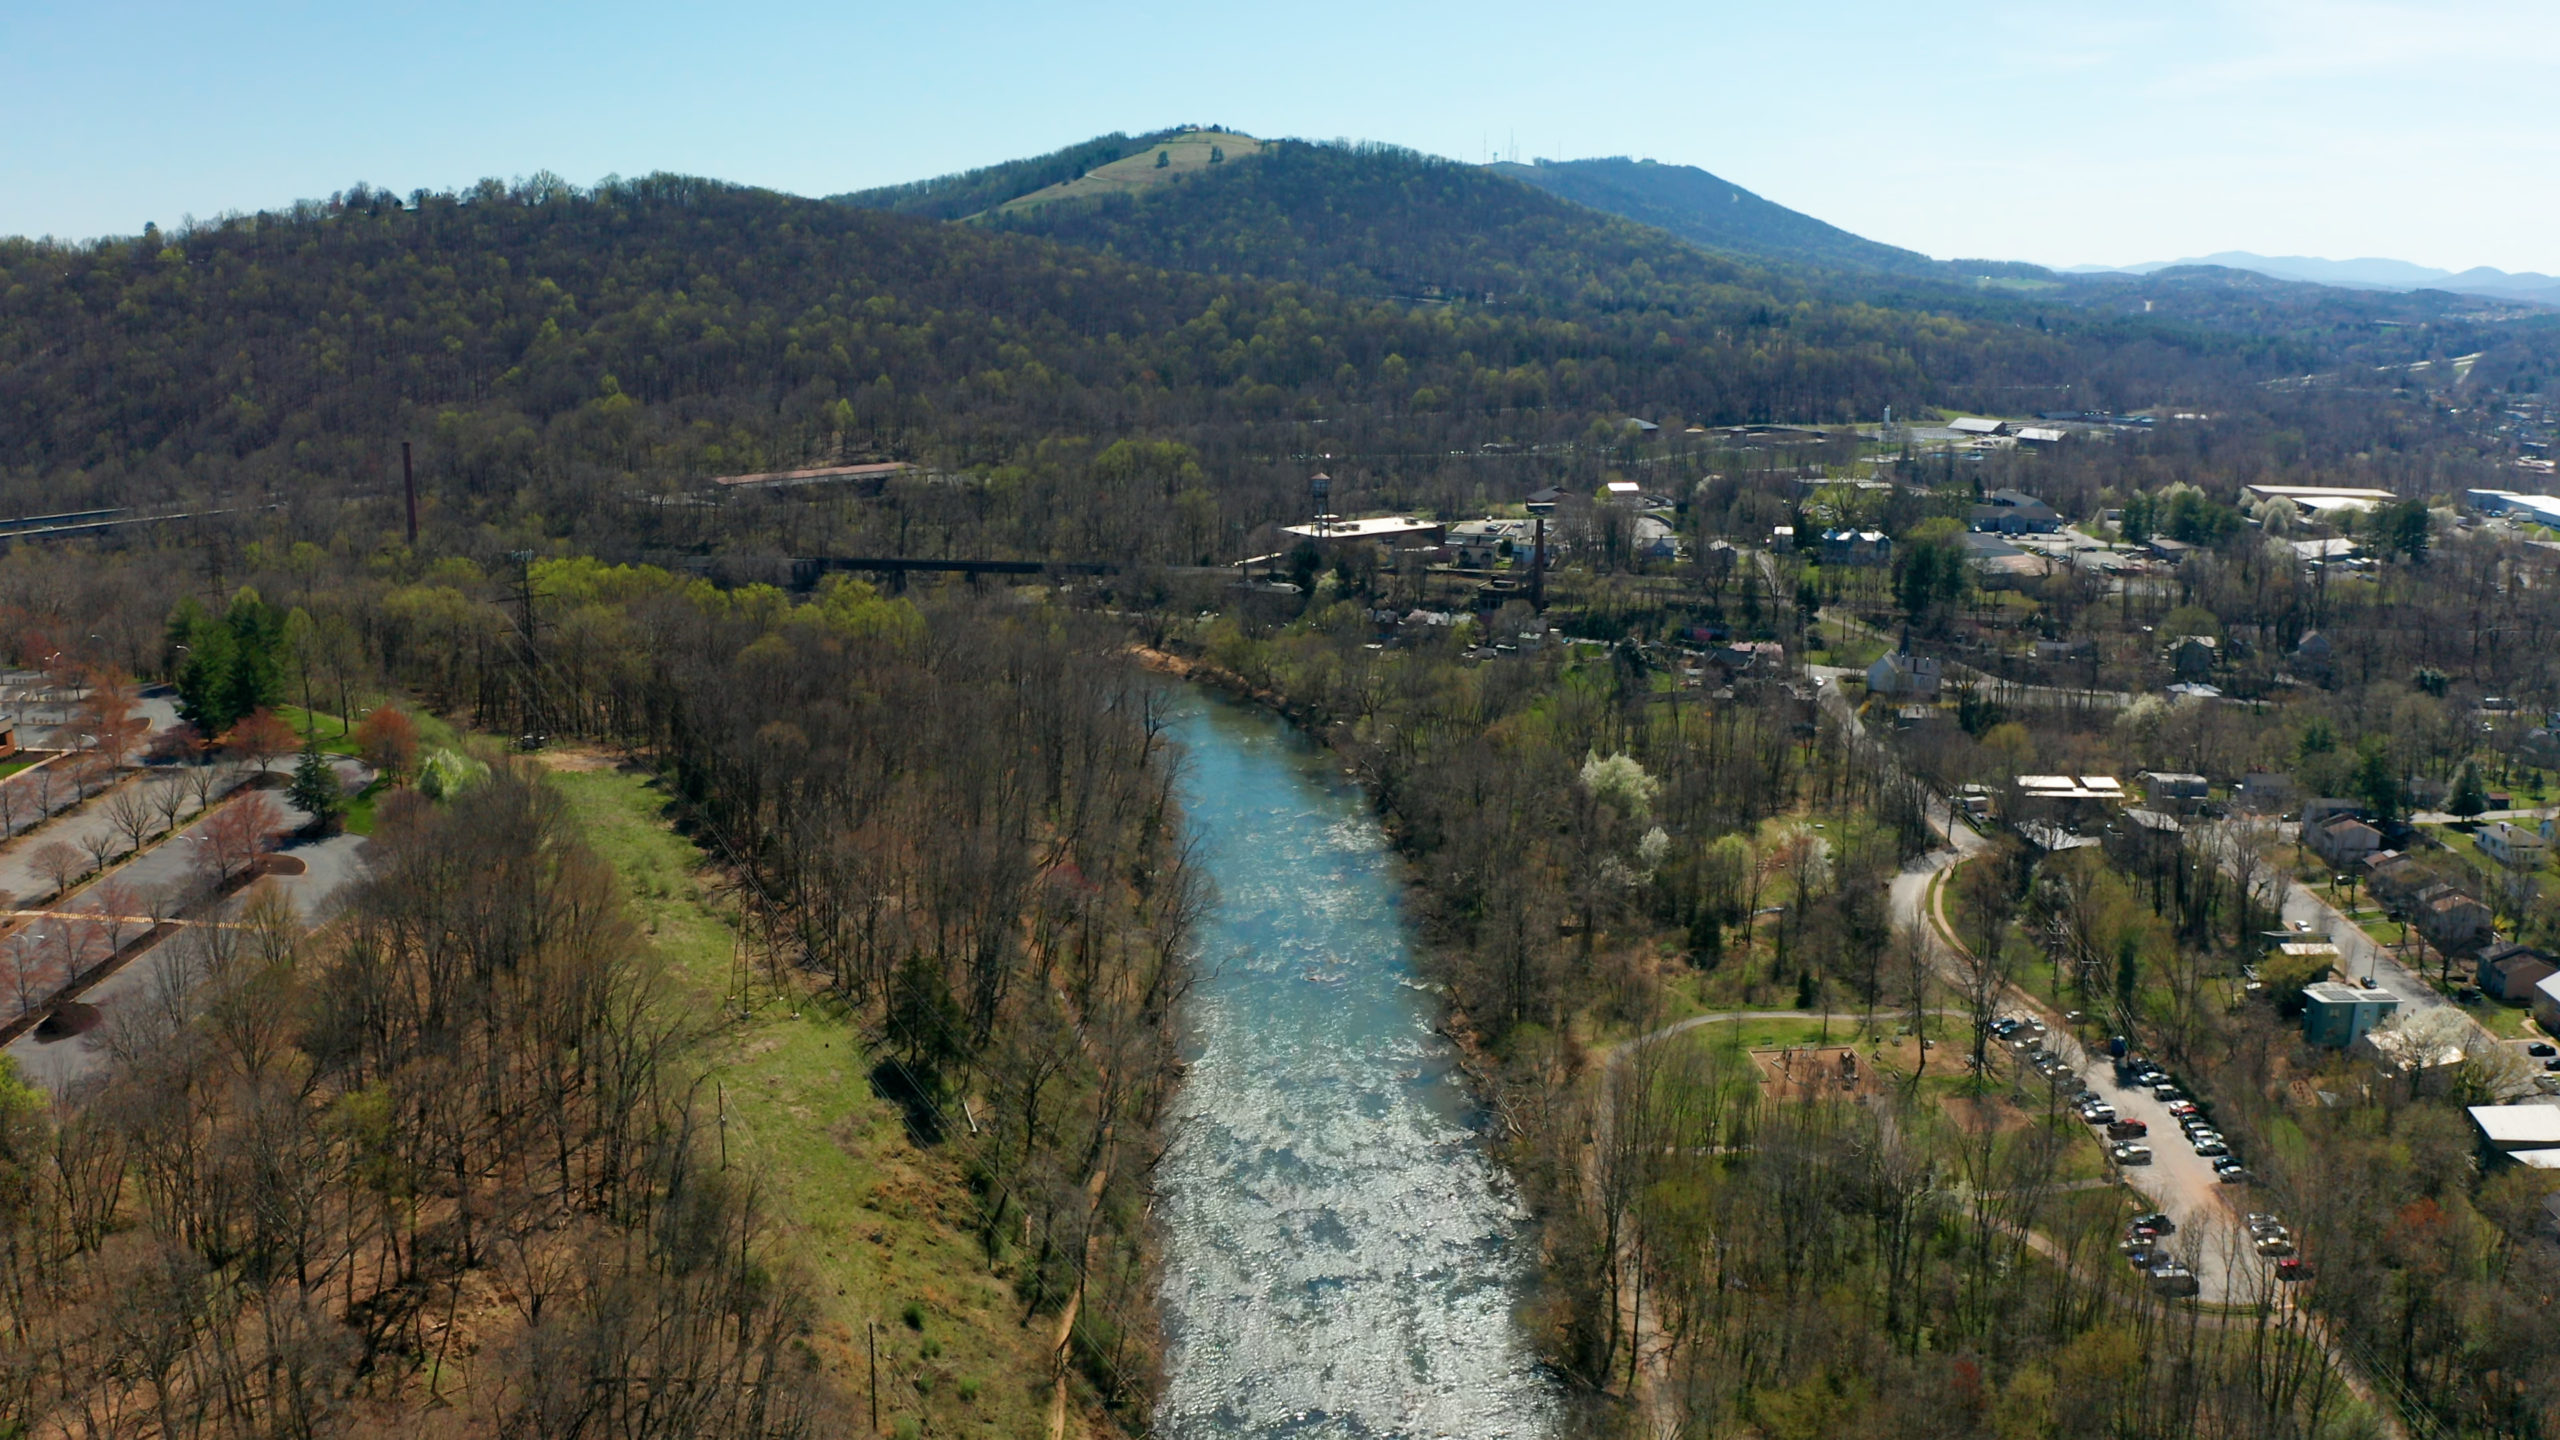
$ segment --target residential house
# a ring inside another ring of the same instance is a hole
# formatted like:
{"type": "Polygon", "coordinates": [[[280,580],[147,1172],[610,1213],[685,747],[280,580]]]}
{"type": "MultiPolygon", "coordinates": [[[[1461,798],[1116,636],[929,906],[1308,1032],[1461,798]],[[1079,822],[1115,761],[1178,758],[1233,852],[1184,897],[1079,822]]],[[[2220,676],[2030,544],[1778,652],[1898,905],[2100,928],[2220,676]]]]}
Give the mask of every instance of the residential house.
{"type": "Polygon", "coordinates": [[[1857,566],[1876,566],[1890,563],[1893,543],[1890,537],[1879,531],[1861,531],[1839,528],[1824,531],[1820,537],[1820,557],[1824,563],[1857,566]]]}
{"type": "Polygon", "coordinates": [[[1867,669],[1867,684],[1871,693],[1902,698],[1928,699],[1936,697],[1942,681],[1942,664],[1937,658],[1896,651],[1880,657],[1867,669]]]}
{"type": "Polygon", "coordinates": [[[2481,949],[2475,961],[2476,983],[2484,993],[2506,1003],[2525,1003],[2530,1001],[2539,982],[2560,972],[2560,965],[2554,965],[2549,957],[2530,947],[2511,941],[2494,941],[2481,949]]]}
{"type": "Polygon", "coordinates": [[[2412,857],[2399,851],[2383,850],[2368,856],[2366,861],[2365,880],[2369,893],[2388,910],[2406,911],[2420,891],[2436,881],[2436,877],[2412,857]]]}
{"type": "Polygon", "coordinates": [[[2296,788],[2290,775],[2270,772],[2251,772],[2244,775],[2232,794],[2235,808],[2251,814],[2279,814],[2291,808],[2296,788]]]}
{"type": "Polygon", "coordinates": [[[2429,944],[2445,955],[2464,954],[2491,936],[2493,916],[2485,903],[2447,884],[2422,890],[2415,907],[2412,922],[2429,944]]]}
{"type": "Polygon", "coordinates": [[[2324,678],[2331,673],[2334,663],[2333,645],[2319,630],[2306,632],[2293,648],[2292,655],[2296,667],[2315,678],[2324,678]]]}
{"type": "Polygon", "coordinates": [[[1971,563],[1978,583],[1987,589],[2012,589],[2041,578],[2048,573],[2049,567],[2045,558],[2027,553],[1990,532],[1968,532],[1963,537],[1966,544],[1966,558],[1971,563]]]}
{"type": "Polygon", "coordinates": [[[2382,835],[2377,829],[2351,816],[2341,815],[2304,827],[2303,839],[2310,849],[2340,871],[2352,870],[2382,846],[2382,835]]]}
{"type": "Polygon", "coordinates": [[[1635,519],[1633,540],[1635,552],[1640,558],[1665,561],[1676,560],[1678,553],[1677,539],[1670,525],[1659,518],[1643,514],[1635,519]]]}
{"type": "Polygon", "coordinates": [[[2186,772],[2155,772],[2143,772],[2139,778],[2144,782],[2147,801],[2152,807],[2167,810],[2188,810],[2202,804],[2209,797],[2209,783],[2204,775],[2186,772]]]}
{"type": "Polygon", "coordinates": [[[2538,1025],[2547,1033],[2560,1034],[2560,972],[2534,982],[2529,1002],[2532,1014],[2538,1025]]]}
{"type": "Polygon", "coordinates": [[[2311,827],[2336,816],[2360,813],[2363,804],[2360,800],[2344,797],[2322,797],[2304,801],[2299,819],[2306,833],[2311,827]]]}
{"type": "Polygon", "coordinates": [[[2543,868],[2550,857],[2551,841],[2539,831],[2499,820],[2480,827],[2475,834],[2475,841],[2481,852],[2512,869],[2534,871],[2543,868]]]}
{"type": "Polygon", "coordinates": [[[2321,981],[2304,987],[2303,1033],[2306,1043],[2342,1049],[2354,1044],[2398,1008],[2399,1001],[2388,992],[2364,989],[2335,981],[2321,981]]]}
{"type": "Polygon", "coordinates": [[[2168,657],[2176,673],[2183,679],[2200,680],[2209,677],[2220,660],[2219,643],[2215,637],[2190,635],[2177,637],[2169,646],[2168,657]]]}

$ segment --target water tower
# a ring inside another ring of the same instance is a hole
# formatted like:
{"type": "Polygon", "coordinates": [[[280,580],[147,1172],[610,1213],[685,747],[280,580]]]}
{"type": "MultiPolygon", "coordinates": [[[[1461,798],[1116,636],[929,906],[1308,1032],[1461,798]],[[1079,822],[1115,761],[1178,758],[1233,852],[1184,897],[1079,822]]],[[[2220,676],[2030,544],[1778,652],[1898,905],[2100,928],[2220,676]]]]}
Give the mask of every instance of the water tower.
{"type": "Polygon", "coordinates": [[[1312,506],[1314,527],[1320,531],[1328,529],[1338,517],[1333,514],[1330,507],[1330,493],[1332,482],[1327,474],[1320,472],[1311,477],[1309,484],[1312,506]]]}

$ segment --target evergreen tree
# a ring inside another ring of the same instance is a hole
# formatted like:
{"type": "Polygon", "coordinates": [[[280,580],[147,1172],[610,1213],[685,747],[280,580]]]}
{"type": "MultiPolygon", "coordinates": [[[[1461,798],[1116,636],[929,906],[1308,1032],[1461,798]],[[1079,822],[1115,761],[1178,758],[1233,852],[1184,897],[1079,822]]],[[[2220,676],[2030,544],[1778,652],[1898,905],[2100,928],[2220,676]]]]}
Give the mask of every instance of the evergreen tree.
{"type": "Polygon", "coordinates": [[[338,779],[313,737],[308,738],[287,792],[287,798],[311,817],[311,829],[324,832],[333,829],[343,816],[345,801],[338,779]]]}
{"type": "Polygon", "coordinates": [[[2488,799],[2475,761],[2465,761],[2454,789],[2447,803],[2447,810],[2454,815],[2467,819],[2478,816],[2488,808],[2488,799]]]}

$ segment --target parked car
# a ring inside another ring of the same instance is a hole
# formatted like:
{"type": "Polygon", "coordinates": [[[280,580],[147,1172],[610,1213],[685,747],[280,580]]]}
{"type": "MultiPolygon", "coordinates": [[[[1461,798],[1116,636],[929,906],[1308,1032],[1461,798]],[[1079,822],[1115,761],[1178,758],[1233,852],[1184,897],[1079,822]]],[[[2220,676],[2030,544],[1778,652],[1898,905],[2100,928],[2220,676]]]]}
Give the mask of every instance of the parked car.
{"type": "Polygon", "coordinates": [[[2136,1216],[2131,1223],[2151,1228],[2161,1234],[2175,1233],[2177,1228],[2173,1218],[2166,1213],[2156,1211],[2136,1216]]]}
{"type": "Polygon", "coordinates": [[[2181,1118],[2199,1113],[2199,1108],[2190,1100],[2176,1100],[2167,1106],[2168,1112],[2172,1117],[2181,1118]]]}
{"type": "Polygon", "coordinates": [[[2172,1262],[2153,1266],[2149,1272],[2151,1285],[2155,1292],[2164,1296],[2191,1297],[2199,1293],[2200,1285],[2193,1272],[2181,1265],[2172,1262]]]}
{"type": "Polygon", "coordinates": [[[2254,1178],[2245,1167],[2235,1166],[2218,1172],[2218,1181],[2227,1184],[2247,1184],[2254,1178]]]}
{"type": "Polygon", "coordinates": [[[2263,1257],[2276,1258],[2290,1256],[2295,1253],[2295,1247],[2289,1240],[2282,1237],[2269,1237],[2255,1241],[2254,1246],[2257,1254],[2263,1257]]]}
{"type": "Polygon", "coordinates": [[[2084,1107],[2081,1113],[2083,1120],[2094,1125],[2111,1125],[2117,1121],[2118,1115],[2112,1106],[2101,1103],[2084,1107]]]}
{"type": "Polygon", "coordinates": [[[2285,1228],[2276,1215],[2266,1212],[2250,1212],[2244,1218],[2244,1222],[2254,1235],[2267,1230],[2282,1232],[2285,1228]]]}
{"type": "Polygon", "coordinates": [[[2160,1083],[2153,1087],[2152,1093],[2155,1100],[2166,1103],[2179,1101],[2184,1098],[2181,1091],[2172,1083],[2160,1083]]]}
{"type": "Polygon", "coordinates": [[[2226,1143],[2218,1137],[2209,1135],[2195,1140],[2193,1148],[2198,1155],[2208,1157],[2227,1155],[2229,1151],[2226,1143]]]}
{"type": "Polygon", "coordinates": [[[2560,1049],[2546,1041],[2533,1041],[2526,1046],[2527,1054],[2536,1057],[2552,1057],[2560,1054],[2560,1049]]]}
{"type": "Polygon", "coordinates": [[[2276,1278],[2280,1281],[2287,1282],[2298,1281],[2309,1277],[2311,1273],[2310,1265],[2303,1259],[2297,1256],[2280,1259],[2275,1267],[2276,1278]]]}
{"type": "Polygon", "coordinates": [[[2152,1151],[2148,1146],[2129,1143],[2119,1143],[2110,1150],[2110,1156],[2120,1165],[2146,1165],[2152,1163],[2152,1151]]]}
{"type": "Polygon", "coordinates": [[[2148,1131],[2147,1123],[2139,1119],[2118,1119],[2107,1123],[2106,1132],[2109,1139],[2117,1141],[2147,1137],[2148,1131]]]}
{"type": "Polygon", "coordinates": [[[2242,1168],[2242,1164],[2236,1156],[2225,1155],[2214,1159],[2212,1163],[2217,1173],[2242,1168]]]}

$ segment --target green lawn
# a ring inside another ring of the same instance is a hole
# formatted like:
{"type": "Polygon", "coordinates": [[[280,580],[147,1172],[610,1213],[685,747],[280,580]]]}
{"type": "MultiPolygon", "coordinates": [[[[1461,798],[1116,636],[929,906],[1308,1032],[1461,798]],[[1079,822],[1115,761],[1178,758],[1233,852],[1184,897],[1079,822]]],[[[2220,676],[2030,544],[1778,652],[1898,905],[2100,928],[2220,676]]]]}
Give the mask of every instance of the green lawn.
{"type": "Polygon", "coordinates": [[[661,796],[648,778],[625,770],[559,772],[555,781],[574,805],[586,837],[626,880],[635,912],[669,967],[685,1008],[717,1024],[699,1104],[720,1117],[728,1165],[763,1185],[784,1248],[813,1281],[820,1312],[813,1346],[847,1395],[866,1405],[865,1321],[878,1321],[883,1427],[912,1416],[931,1434],[1011,1436],[1042,1434],[1046,1400],[1037,1326],[1025,1330],[1010,1285],[993,1275],[964,1222],[972,1210],[955,1154],[918,1152],[907,1139],[898,1109],[872,1095],[860,1032],[852,1019],[813,996],[777,995],[759,974],[743,1020],[732,972],[735,931],[699,852],[665,824],[661,796]],[[910,1301],[922,1306],[920,1331],[902,1319],[910,1301]]]}
{"type": "Polygon", "coordinates": [[[319,747],[326,754],[353,756],[359,752],[350,728],[337,716],[290,705],[282,705],[275,708],[276,715],[287,722],[299,736],[310,737],[317,726],[319,747]]]}

